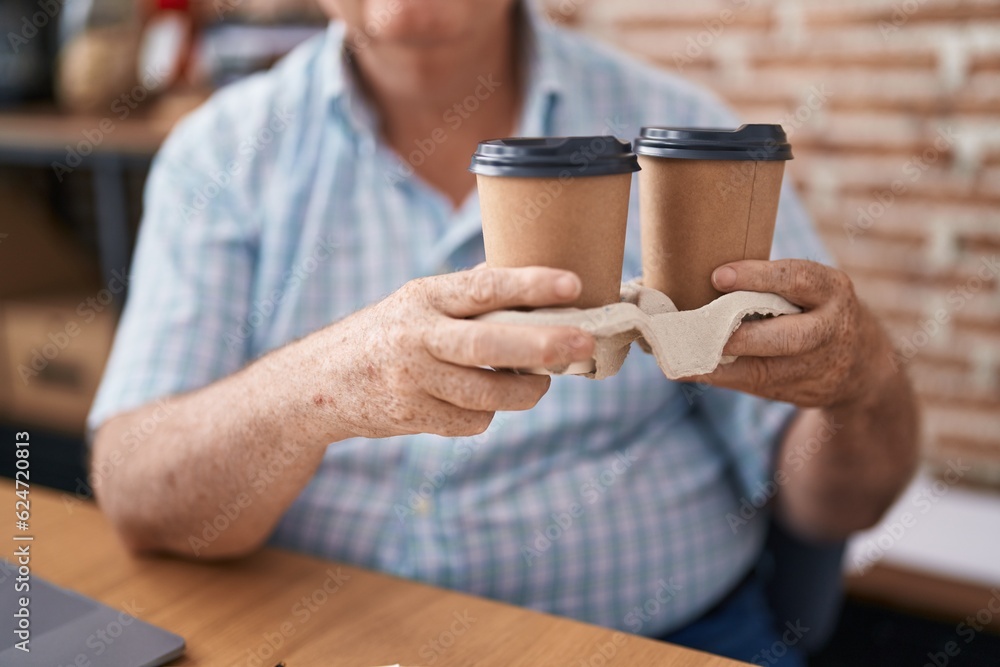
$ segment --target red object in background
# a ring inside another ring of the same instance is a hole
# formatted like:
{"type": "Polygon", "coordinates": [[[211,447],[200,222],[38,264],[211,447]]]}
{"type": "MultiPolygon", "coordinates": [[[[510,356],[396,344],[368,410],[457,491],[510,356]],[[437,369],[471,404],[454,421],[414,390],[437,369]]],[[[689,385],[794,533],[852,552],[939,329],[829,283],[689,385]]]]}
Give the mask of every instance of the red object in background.
{"type": "Polygon", "coordinates": [[[152,91],[162,92],[184,79],[189,68],[195,43],[196,24],[189,0],[151,0],[149,11],[143,23],[137,66],[139,81],[152,91]]]}

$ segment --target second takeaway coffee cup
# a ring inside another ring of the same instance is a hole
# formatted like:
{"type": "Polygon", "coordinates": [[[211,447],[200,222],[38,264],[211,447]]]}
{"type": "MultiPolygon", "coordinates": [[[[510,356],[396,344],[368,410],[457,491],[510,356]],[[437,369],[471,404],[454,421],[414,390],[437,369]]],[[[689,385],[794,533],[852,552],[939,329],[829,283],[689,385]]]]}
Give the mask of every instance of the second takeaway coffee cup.
{"type": "Polygon", "coordinates": [[[480,143],[469,168],[476,175],[482,219],[486,261],[489,267],[546,266],[574,271],[583,283],[580,297],[568,306],[583,308],[599,307],[619,301],[630,190],[632,173],[640,168],[629,143],[610,136],[498,139],[480,143]]]}
{"type": "Polygon", "coordinates": [[[781,125],[745,125],[735,130],[645,127],[634,144],[642,169],[639,185],[644,285],[665,293],[680,310],[692,310],[702,307],[721,295],[711,284],[711,274],[720,264],[743,259],[769,259],[785,163],[792,158],[791,148],[781,125]]]}

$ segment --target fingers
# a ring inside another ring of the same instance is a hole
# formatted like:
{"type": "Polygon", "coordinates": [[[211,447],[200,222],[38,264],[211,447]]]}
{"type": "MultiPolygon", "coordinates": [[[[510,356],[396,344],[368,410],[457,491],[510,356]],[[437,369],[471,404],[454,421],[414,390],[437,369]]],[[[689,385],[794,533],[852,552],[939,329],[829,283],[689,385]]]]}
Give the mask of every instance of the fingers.
{"type": "Polygon", "coordinates": [[[416,378],[417,384],[431,396],[466,410],[487,412],[528,410],[534,407],[549,388],[550,380],[549,376],[520,375],[483,369],[451,366],[441,372],[426,374],[416,378]]]}
{"type": "Polygon", "coordinates": [[[810,312],[798,315],[791,315],[743,323],[732,335],[723,350],[723,354],[735,356],[770,357],[794,357],[817,350],[829,342],[834,332],[833,327],[821,316],[810,312]]]}
{"type": "Polygon", "coordinates": [[[794,304],[807,308],[815,308],[831,300],[841,292],[852,287],[849,278],[841,271],[812,261],[791,259],[774,261],[746,260],[730,263],[717,268],[712,277],[713,285],[722,292],[729,292],[743,290],[779,294],[794,304]]]}
{"type": "Polygon", "coordinates": [[[426,396],[424,400],[429,402],[425,409],[421,411],[422,415],[408,423],[404,422],[407,431],[411,433],[430,433],[447,437],[465,437],[477,435],[484,432],[489,426],[494,416],[493,411],[483,411],[466,409],[432,396],[426,396]]]}
{"type": "Polygon", "coordinates": [[[593,357],[595,342],[592,336],[576,328],[568,327],[514,325],[440,318],[440,322],[424,333],[424,343],[427,350],[438,360],[465,367],[489,366],[502,368],[555,367],[564,366],[576,361],[585,361],[593,357]]]}
{"type": "Polygon", "coordinates": [[[425,278],[413,283],[422,293],[433,308],[451,317],[464,318],[498,310],[520,307],[536,307],[557,306],[571,302],[579,296],[582,287],[579,278],[571,272],[543,267],[527,267],[525,268],[493,269],[485,268],[425,278]]]}
{"type": "Polygon", "coordinates": [[[827,403],[829,389],[823,376],[813,365],[793,357],[777,358],[749,357],[738,358],[733,363],[719,366],[711,374],[687,377],[682,381],[741,391],[775,400],[784,401],[805,407],[821,406],[827,403]]]}

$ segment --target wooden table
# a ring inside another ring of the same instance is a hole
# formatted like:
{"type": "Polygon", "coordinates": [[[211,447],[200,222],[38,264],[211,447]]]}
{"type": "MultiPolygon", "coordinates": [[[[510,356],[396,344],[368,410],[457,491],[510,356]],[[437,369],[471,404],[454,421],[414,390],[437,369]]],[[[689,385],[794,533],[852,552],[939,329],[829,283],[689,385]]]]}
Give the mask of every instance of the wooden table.
{"type": "MultiPolygon", "coordinates": [[[[404,665],[466,666],[471,665],[554,665],[712,667],[736,666],[740,663],[679,647],[355,568],[269,548],[248,559],[221,563],[184,562],[176,559],[131,557],[120,544],[108,522],[92,503],[77,501],[71,495],[35,487],[31,491],[32,573],[119,609],[135,608],[137,617],[181,635],[187,640],[187,655],[172,665],[272,667],[282,660],[289,667],[404,665]]],[[[12,482],[0,479],[0,495],[11,508],[15,500],[12,482]]]]}

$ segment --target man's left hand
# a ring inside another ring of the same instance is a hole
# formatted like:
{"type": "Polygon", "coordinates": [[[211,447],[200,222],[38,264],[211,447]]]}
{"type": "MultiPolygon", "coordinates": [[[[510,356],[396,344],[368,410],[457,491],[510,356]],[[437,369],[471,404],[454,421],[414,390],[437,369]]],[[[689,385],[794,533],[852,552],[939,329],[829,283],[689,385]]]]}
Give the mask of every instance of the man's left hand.
{"type": "Polygon", "coordinates": [[[712,282],[723,293],[742,290],[775,293],[803,308],[804,313],[742,323],[724,348],[724,354],[741,357],[733,363],[719,366],[713,373],[684,379],[738,390],[768,398],[790,402],[802,407],[831,407],[863,401],[884,385],[891,358],[889,341],[873,315],[857,298],[850,278],[840,270],[811,261],[800,260],[761,261],[745,260],[722,265],[713,273],[712,282]]]}

